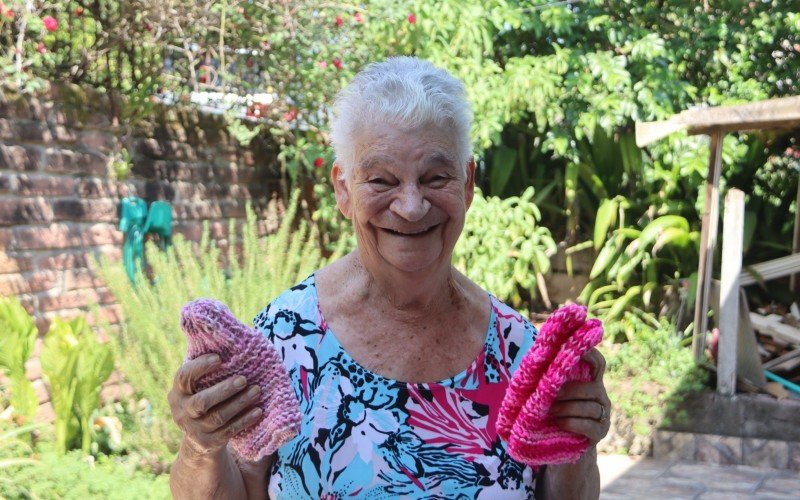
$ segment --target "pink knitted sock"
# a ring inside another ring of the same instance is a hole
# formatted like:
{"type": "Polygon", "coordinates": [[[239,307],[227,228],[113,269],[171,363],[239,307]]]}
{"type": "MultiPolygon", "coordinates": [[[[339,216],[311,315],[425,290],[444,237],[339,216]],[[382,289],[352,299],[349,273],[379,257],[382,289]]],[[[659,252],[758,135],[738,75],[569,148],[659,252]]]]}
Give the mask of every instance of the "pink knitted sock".
{"type": "Polygon", "coordinates": [[[586,321],[586,309],[582,306],[568,305],[555,312],[542,327],[533,348],[525,357],[510,383],[502,404],[498,424],[503,417],[505,425],[512,427],[503,429],[506,437],[499,433],[508,444],[509,455],[531,466],[546,464],[573,463],[580,459],[588,444],[588,439],[583,436],[562,430],[549,417],[549,410],[563,384],[568,381],[591,381],[591,366],[580,359],[582,355],[600,342],[603,332],[601,322],[595,319],[586,321]],[[525,396],[523,390],[533,388],[525,396]]]}
{"type": "Polygon", "coordinates": [[[577,328],[585,321],[587,308],[571,304],[557,310],[552,314],[541,328],[533,348],[525,356],[510,382],[503,400],[496,424],[497,432],[503,440],[508,441],[515,421],[524,404],[532,394],[544,372],[553,361],[560,347],[572,333],[577,328]]]}
{"type": "Polygon", "coordinates": [[[299,432],[302,415],[288,375],[278,352],[262,335],[238,321],[224,304],[212,299],[198,299],[185,305],[181,314],[181,327],[188,339],[187,360],[209,353],[220,354],[221,363],[218,369],[202,377],[198,382],[197,389],[208,388],[233,375],[243,375],[249,384],[258,384],[261,388],[259,406],[263,411],[263,416],[259,423],[235,435],[231,440],[232,447],[243,457],[254,461],[273,453],[281,446],[292,439],[299,432]]]}

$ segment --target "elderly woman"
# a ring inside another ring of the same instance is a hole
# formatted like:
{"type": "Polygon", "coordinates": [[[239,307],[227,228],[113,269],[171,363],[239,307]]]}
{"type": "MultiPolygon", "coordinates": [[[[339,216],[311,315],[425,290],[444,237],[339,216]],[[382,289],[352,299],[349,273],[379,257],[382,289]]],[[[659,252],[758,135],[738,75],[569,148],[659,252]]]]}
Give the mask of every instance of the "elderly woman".
{"type": "Polygon", "coordinates": [[[549,465],[535,470],[510,458],[494,427],[504,392],[521,359],[533,344],[537,330],[522,316],[479,287],[451,265],[451,257],[474,193],[475,165],[470,155],[471,115],[462,84],[447,73],[415,58],[395,58],[369,66],[339,95],[331,135],[336,158],[332,174],[338,208],[353,223],[358,249],[283,293],[255,318],[255,325],[280,351],[305,417],[299,434],[274,455],[254,464],[236,457],[227,444],[231,436],[257,422],[261,414],[249,411],[258,396],[235,377],[193,394],[193,381],[215,369],[214,356],[202,356],[185,364],[177,373],[170,397],[174,419],[185,434],[170,480],[173,493],[178,498],[369,498],[598,498],[599,484],[595,445],[607,432],[609,402],[602,381],[605,361],[595,349],[584,357],[594,368],[594,382],[565,384],[550,411],[562,429],[588,436],[590,447],[577,464],[549,465]]]}

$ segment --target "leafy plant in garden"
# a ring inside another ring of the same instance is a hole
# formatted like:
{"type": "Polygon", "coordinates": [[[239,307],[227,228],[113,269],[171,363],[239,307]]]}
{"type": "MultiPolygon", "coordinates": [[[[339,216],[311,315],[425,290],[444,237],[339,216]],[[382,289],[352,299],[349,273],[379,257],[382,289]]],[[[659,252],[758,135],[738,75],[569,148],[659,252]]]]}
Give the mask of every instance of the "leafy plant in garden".
{"type": "Polygon", "coordinates": [[[79,445],[84,454],[90,453],[92,427],[91,422],[92,413],[100,406],[100,389],[114,367],[111,345],[99,343],[87,325],[82,315],[70,321],[55,318],[44,341],[44,345],[40,358],[43,374],[50,387],[52,405],[56,417],[55,426],[57,449],[61,454],[79,445]]]}
{"type": "Polygon", "coordinates": [[[38,406],[38,399],[35,391],[30,381],[25,376],[25,363],[32,354],[37,334],[35,323],[16,297],[0,297],[0,368],[4,369],[9,377],[11,388],[11,403],[17,413],[28,420],[32,419],[38,406]]]}
{"type": "MultiPolygon", "coordinates": [[[[276,233],[260,237],[256,213],[248,206],[247,220],[243,227],[237,228],[232,220],[229,228],[228,249],[225,254],[210,235],[209,228],[205,226],[200,244],[194,244],[177,235],[170,249],[163,253],[150,244],[146,250],[149,278],[140,272],[133,286],[124,277],[124,269],[117,263],[101,262],[98,269],[122,307],[124,318],[121,333],[113,340],[122,369],[137,390],[152,406],[153,415],[152,430],[154,445],[158,442],[173,452],[177,450],[177,430],[172,423],[165,392],[171,387],[174,374],[185,358],[186,350],[185,339],[179,327],[180,310],[187,301],[200,297],[215,298],[227,304],[238,318],[249,324],[254,316],[282,291],[305,278],[326,261],[320,249],[316,228],[297,218],[299,192],[296,191],[276,233]]],[[[334,251],[332,258],[336,258],[340,251],[334,251]]]]}
{"type": "Polygon", "coordinates": [[[534,194],[533,188],[528,188],[522,195],[502,199],[495,197],[484,197],[478,188],[467,216],[464,229],[453,253],[453,263],[469,277],[502,300],[508,301],[516,307],[520,307],[524,300],[539,295],[538,291],[545,290],[544,275],[550,271],[550,256],[556,252],[556,244],[547,228],[539,225],[541,214],[538,208],[532,201],[534,194]]]}

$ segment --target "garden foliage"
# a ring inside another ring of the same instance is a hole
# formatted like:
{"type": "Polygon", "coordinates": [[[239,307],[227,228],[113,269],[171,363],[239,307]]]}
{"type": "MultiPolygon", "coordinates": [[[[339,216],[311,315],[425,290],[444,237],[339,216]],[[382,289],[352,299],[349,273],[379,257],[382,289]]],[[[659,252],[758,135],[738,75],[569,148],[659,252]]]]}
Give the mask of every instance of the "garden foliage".
{"type": "Polygon", "coordinates": [[[40,358],[43,374],[50,387],[51,400],[56,419],[55,424],[56,450],[61,454],[79,446],[84,454],[90,453],[92,431],[92,419],[94,411],[100,407],[100,391],[102,384],[106,381],[114,367],[112,348],[109,344],[100,344],[87,325],[84,317],[80,316],[70,321],[65,321],[58,318],[54,319],[44,341],[44,345],[40,358]]]}
{"type": "Polygon", "coordinates": [[[0,366],[9,376],[11,395],[10,402],[16,412],[28,420],[32,419],[38,406],[38,399],[35,391],[30,381],[25,376],[25,363],[33,352],[34,345],[37,335],[37,330],[33,319],[15,297],[0,297],[0,366]]]}

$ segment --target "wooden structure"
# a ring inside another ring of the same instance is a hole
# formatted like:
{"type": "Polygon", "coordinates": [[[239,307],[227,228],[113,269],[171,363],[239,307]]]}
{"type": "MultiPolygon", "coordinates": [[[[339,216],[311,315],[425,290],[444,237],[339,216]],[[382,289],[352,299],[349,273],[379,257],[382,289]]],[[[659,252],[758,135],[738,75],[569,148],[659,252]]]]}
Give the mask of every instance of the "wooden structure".
{"type": "MultiPolygon", "coordinates": [[[[705,134],[710,137],[711,151],[705,189],[705,204],[703,212],[694,321],[693,353],[696,359],[700,359],[705,349],[705,336],[708,329],[708,313],[719,216],[719,182],[722,166],[722,149],[725,133],[738,131],[800,128],[800,95],[741,105],[692,109],[682,112],[665,121],[636,123],[636,144],[641,147],[681,130],[686,130],[689,135],[705,134]]],[[[743,210],[743,196],[731,201],[732,218],[730,230],[730,238],[739,240],[727,249],[728,258],[723,256],[721,295],[721,318],[719,347],[718,392],[731,396],[735,393],[737,345],[739,314],[739,299],[741,282],[748,279],[748,273],[741,273],[741,216],[738,206],[743,210]]],[[[793,263],[800,263],[800,217],[799,207],[795,220],[793,252],[790,272],[800,274],[800,264],[796,269],[793,263]]],[[[793,274],[792,286],[795,290],[798,282],[797,274],[793,274]]],[[[800,182],[798,188],[798,205],[800,208],[800,182]]],[[[777,267],[767,262],[760,266],[777,267]]]]}

